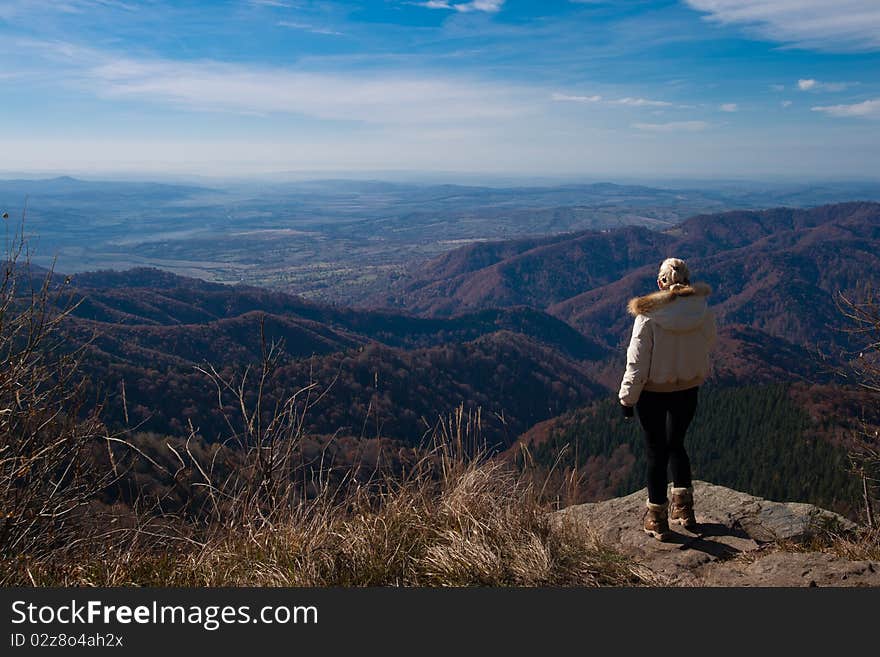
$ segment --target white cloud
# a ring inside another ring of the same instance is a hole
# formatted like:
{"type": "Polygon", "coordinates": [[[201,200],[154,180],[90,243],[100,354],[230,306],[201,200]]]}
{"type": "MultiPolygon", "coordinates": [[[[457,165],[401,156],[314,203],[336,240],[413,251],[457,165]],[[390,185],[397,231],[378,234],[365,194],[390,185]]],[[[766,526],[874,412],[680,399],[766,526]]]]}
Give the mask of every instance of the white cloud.
{"type": "Polygon", "coordinates": [[[553,101],[566,102],[591,103],[602,101],[602,96],[598,95],[587,96],[579,95],[570,95],[558,93],[554,93],[551,97],[553,101]]]}
{"type": "Polygon", "coordinates": [[[500,11],[506,0],[474,0],[470,2],[462,2],[456,3],[445,0],[429,0],[426,2],[418,3],[419,5],[427,8],[452,10],[463,13],[467,13],[477,11],[489,13],[494,13],[500,11]]]}
{"type": "Polygon", "coordinates": [[[787,108],[791,106],[792,105],[792,101],[788,100],[784,100],[780,102],[780,104],[783,108],[787,108]]]}
{"type": "Polygon", "coordinates": [[[659,123],[636,123],[631,126],[639,130],[654,132],[696,132],[704,130],[708,127],[708,123],[701,121],[675,121],[677,122],[659,123]]]}
{"type": "Polygon", "coordinates": [[[454,8],[458,11],[474,11],[495,12],[500,11],[506,0],[474,0],[470,2],[454,5],[454,8]]]}
{"type": "Polygon", "coordinates": [[[618,105],[634,107],[667,107],[672,106],[672,103],[664,101],[654,100],[638,97],[626,97],[615,99],[606,99],[599,95],[573,95],[558,93],[553,93],[551,99],[555,101],[566,102],[595,103],[601,102],[610,105],[618,105]]]}
{"type": "Polygon", "coordinates": [[[393,71],[369,75],[299,72],[280,69],[258,68],[212,62],[141,61],[128,59],[117,59],[87,68],[80,75],[79,83],[105,98],[161,103],[199,111],[222,111],[257,114],[288,113],[322,119],[360,121],[370,123],[435,123],[505,118],[523,114],[527,111],[529,92],[510,86],[485,81],[451,77],[397,74],[393,71]]]}
{"type": "Polygon", "coordinates": [[[738,111],[738,105],[735,103],[725,103],[718,106],[721,111],[730,113],[738,111]]]}
{"type": "Polygon", "coordinates": [[[316,34],[339,36],[343,36],[344,33],[326,28],[318,27],[310,24],[290,21],[278,21],[276,25],[293,29],[305,31],[316,34]]]}
{"type": "Polygon", "coordinates": [[[263,6],[277,8],[288,8],[297,6],[290,3],[284,0],[249,0],[250,4],[259,6],[263,6]]]}
{"type": "Polygon", "coordinates": [[[620,99],[607,101],[610,102],[608,103],[629,106],[634,106],[638,107],[642,106],[663,107],[670,106],[673,104],[665,101],[653,100],[642,98],[625,97],[620,99]]]}
{"type": "Polygon", "coordinates": [[[859,103],[849,104],[841,104],[829,106],[817,106],[811,107],[812,111],[820,112],[837,117],[851,117],[874,118],[880,119],[880,99],[871,99],[859,103]]]}
{"type": "Polygon", "coordinates": [[[806,79],[799,79],[797,84],[799,89],[802,91],[825,91],[834,92],[841,91],[852,85],[852,83],[842,82],[822,82],[811,78],[806,79]]]}
{"type": "MultiPolygon", "coordinates": [[[[392,69],[371,71],[369,75],[347,72],[311,72],[287,68],[243,65],[211,61],[188,61],[133,59],[69,43],[18,39],[15,43],[18,48],[33,51],[52,64],[57,72],[57,84],[86,91],[104,99],[163,105],[199,112],[228,112],[252,115],[289,114],[324,120],[352,121],[373,124],[405,124],[416,125],[499,120],[531,116],[540,111],[541,99],[549,97],[553,102],[594,103],[608,107],[663,108],[671,106],[669,102],[638,97],[606,98],[600,95],[553,93],[539,86],[523,86],[471,76],[419,72],[405,73],[392,69]]],[[[311,28],[311,24],[291,22],[288,26],[297,29],[311,28]]]]}
{"type": "Polygon", "coordinates": [[[874,51],[880,50],[880,3],[875,0],[684,0],[689,6],[708,15],[708,20],[724,25],[738,25],[761,38],[791,44],[797,47],[837,52],[874,51]]]}
{"type": "Polygon", "coordinates": [[[540,98],[546,97],[546,90],[488,80],[473,76],[419,72],[403,73],[396,69],[371,70],[369,74],[353,72],[308,72],[301,69],[234,64],[212,61],[185,61],[125,58],[103,51],[65,42],[16,39],[14,45],[17,51],[31,51],[48,65],[44,79],[60,86],[90,93],[100,98],[167,106],[201,112],[227,112],[251,115],[288,114],[323,120],[351,121],[377,125],[405,124],[418,125],[500,120],[530,115],[539,108],[540,98]]]}
{"type": "Polygon", "coordinates": [[[9,20],[31,17],[41,13],[74,14],[82,14],[100,9],[121,10],[132,12],[137,11],[140,7],[134,3],[124,2],[120,0],[4,0],[0,5],[0,19],[9,20]]]}

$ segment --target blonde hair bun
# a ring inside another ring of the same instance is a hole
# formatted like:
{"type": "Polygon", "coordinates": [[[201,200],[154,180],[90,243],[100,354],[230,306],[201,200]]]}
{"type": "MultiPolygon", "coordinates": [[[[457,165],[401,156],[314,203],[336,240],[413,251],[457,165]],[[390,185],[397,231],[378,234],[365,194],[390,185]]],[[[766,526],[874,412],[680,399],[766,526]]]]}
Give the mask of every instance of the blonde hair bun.
{"type": "Polygon", "coordinates": [[[690,282],[690,273],[687,265],[683,260],[676,258],[667,258],[661,264],[657,278],[658,282],[665,288],[669,288],[675,285],[688,285],[690,282]]]}

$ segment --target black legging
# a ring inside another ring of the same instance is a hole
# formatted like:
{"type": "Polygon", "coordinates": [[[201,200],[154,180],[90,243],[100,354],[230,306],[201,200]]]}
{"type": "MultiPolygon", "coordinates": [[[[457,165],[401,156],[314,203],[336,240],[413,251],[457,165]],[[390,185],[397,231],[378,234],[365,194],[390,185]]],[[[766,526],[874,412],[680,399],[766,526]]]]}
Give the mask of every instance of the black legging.
{"type": "Polygon", "coordinates": [[[644,433],[647,453],[647,473],[649,502],[660,504],[667,502],[667,466],[671,469],[674,487],[691,487],[691,471],[689,459],[683,443],[686,432],[694,416],[697,407],[698,387],[693,387],[685,390],[670,392],[642,391],[636,407],[644,433]]]}

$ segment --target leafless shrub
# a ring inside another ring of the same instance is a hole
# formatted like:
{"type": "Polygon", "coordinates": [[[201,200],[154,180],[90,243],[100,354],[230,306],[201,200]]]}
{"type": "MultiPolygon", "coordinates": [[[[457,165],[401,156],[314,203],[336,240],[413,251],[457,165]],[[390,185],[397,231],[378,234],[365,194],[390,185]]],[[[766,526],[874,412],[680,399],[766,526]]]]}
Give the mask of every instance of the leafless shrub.
{"type": "Polygon", "coordinates": [[[83,349],[70,350],[60,328],[75,306],[63,282],[59,281],[51,268],[39,274],[31,265],[22,223],[11,238],[7,231],[5,260],[0,285],[0,511],[0,558],[3,564],[0,583],[6,582],[12,571],[26,569],[29,562],[47,559],[87,532],[86,507],[107,480],[95,468],[95,455],[105,434],[96,409],[85,411],[86,391],[80,368],[83,349]]]}
{"type": "MultiPolygon", "coordinates": [[[[301,448],[307,411],[322,398],[316,383],[312,383],[287,394],[282,394],[267,409],[266,389],[277,369],[283,353],[283,344],[267,341],[262,318],[260,324],[261,361],[255,368],[248,367],[239,375],[223,375],[212,364],[197,368],[205,375],[216,391],[217,405],[229,431],[223,443],[240,456],[238,464],[219,482],[216,477],[216,462],[201,465],[187,449],[188,460],[177,454],[182,466],[194,465],[203,479],[200,483],[208,492],[211,516],[217,521],[224,521],[232,516],[272,524],[308,487],[303,478],[308,471],[317,475],[319,488],[325,485],[319,479],[324,473],[323,467],[309,468],[304,461],[301,448]]],[[[190,438],[197,430],[190,425],[190,438]]]]}
{"type": "MultiPolygon", "coordinates": [[[[874,289],[868,286],[858,300],[840,293],[836,304],[848,324],[844,330],[853,335],[858,346],[857,353],[853,353],[847,365],[839,371],[840,375],[876,395],[873,421],[862,417],[859,429],[854,433],[849,455],[852,472],[861,480],[866,523],[870,530],[878,529],[875,514],[880,483],[880,428],[876,421],[876,409],[880,396],[880,302],[874,289]]],[[[876,538],[876,530],[867,535],[876,538]]]]}

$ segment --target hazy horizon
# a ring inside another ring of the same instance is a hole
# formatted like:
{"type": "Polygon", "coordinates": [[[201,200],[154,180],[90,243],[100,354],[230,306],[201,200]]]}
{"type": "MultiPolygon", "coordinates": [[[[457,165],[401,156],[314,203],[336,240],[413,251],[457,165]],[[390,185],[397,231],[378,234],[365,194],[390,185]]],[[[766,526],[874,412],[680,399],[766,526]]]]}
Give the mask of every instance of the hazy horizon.
{"type": "Polygon", "coordinates": [[[738,176],[678,176],[598,175],[561,174],[553,175],[505,174],[500,172],[434,171],[412,170],[383,170],[269,171],[257,174],[211,174],[107,170],[89,171],[65,169],[61,170],[0,171],[0,182],[55,180],[65,178],[94,183],[107,182],[149,183],[210,186],[227,184],[250,185],[272,184],[276,185],[334,181],[358,183],[367,182],[413,185],[449,185],[465,187],[562,187],[570,185],[609,184],[623,186],[630,185],[671,189],[698,188],[721,188],[734,185],[753,190],[815,185],[839,186],[880,185],[880,176],[802,176],[768,175],[760,177],[738,176]]]}

